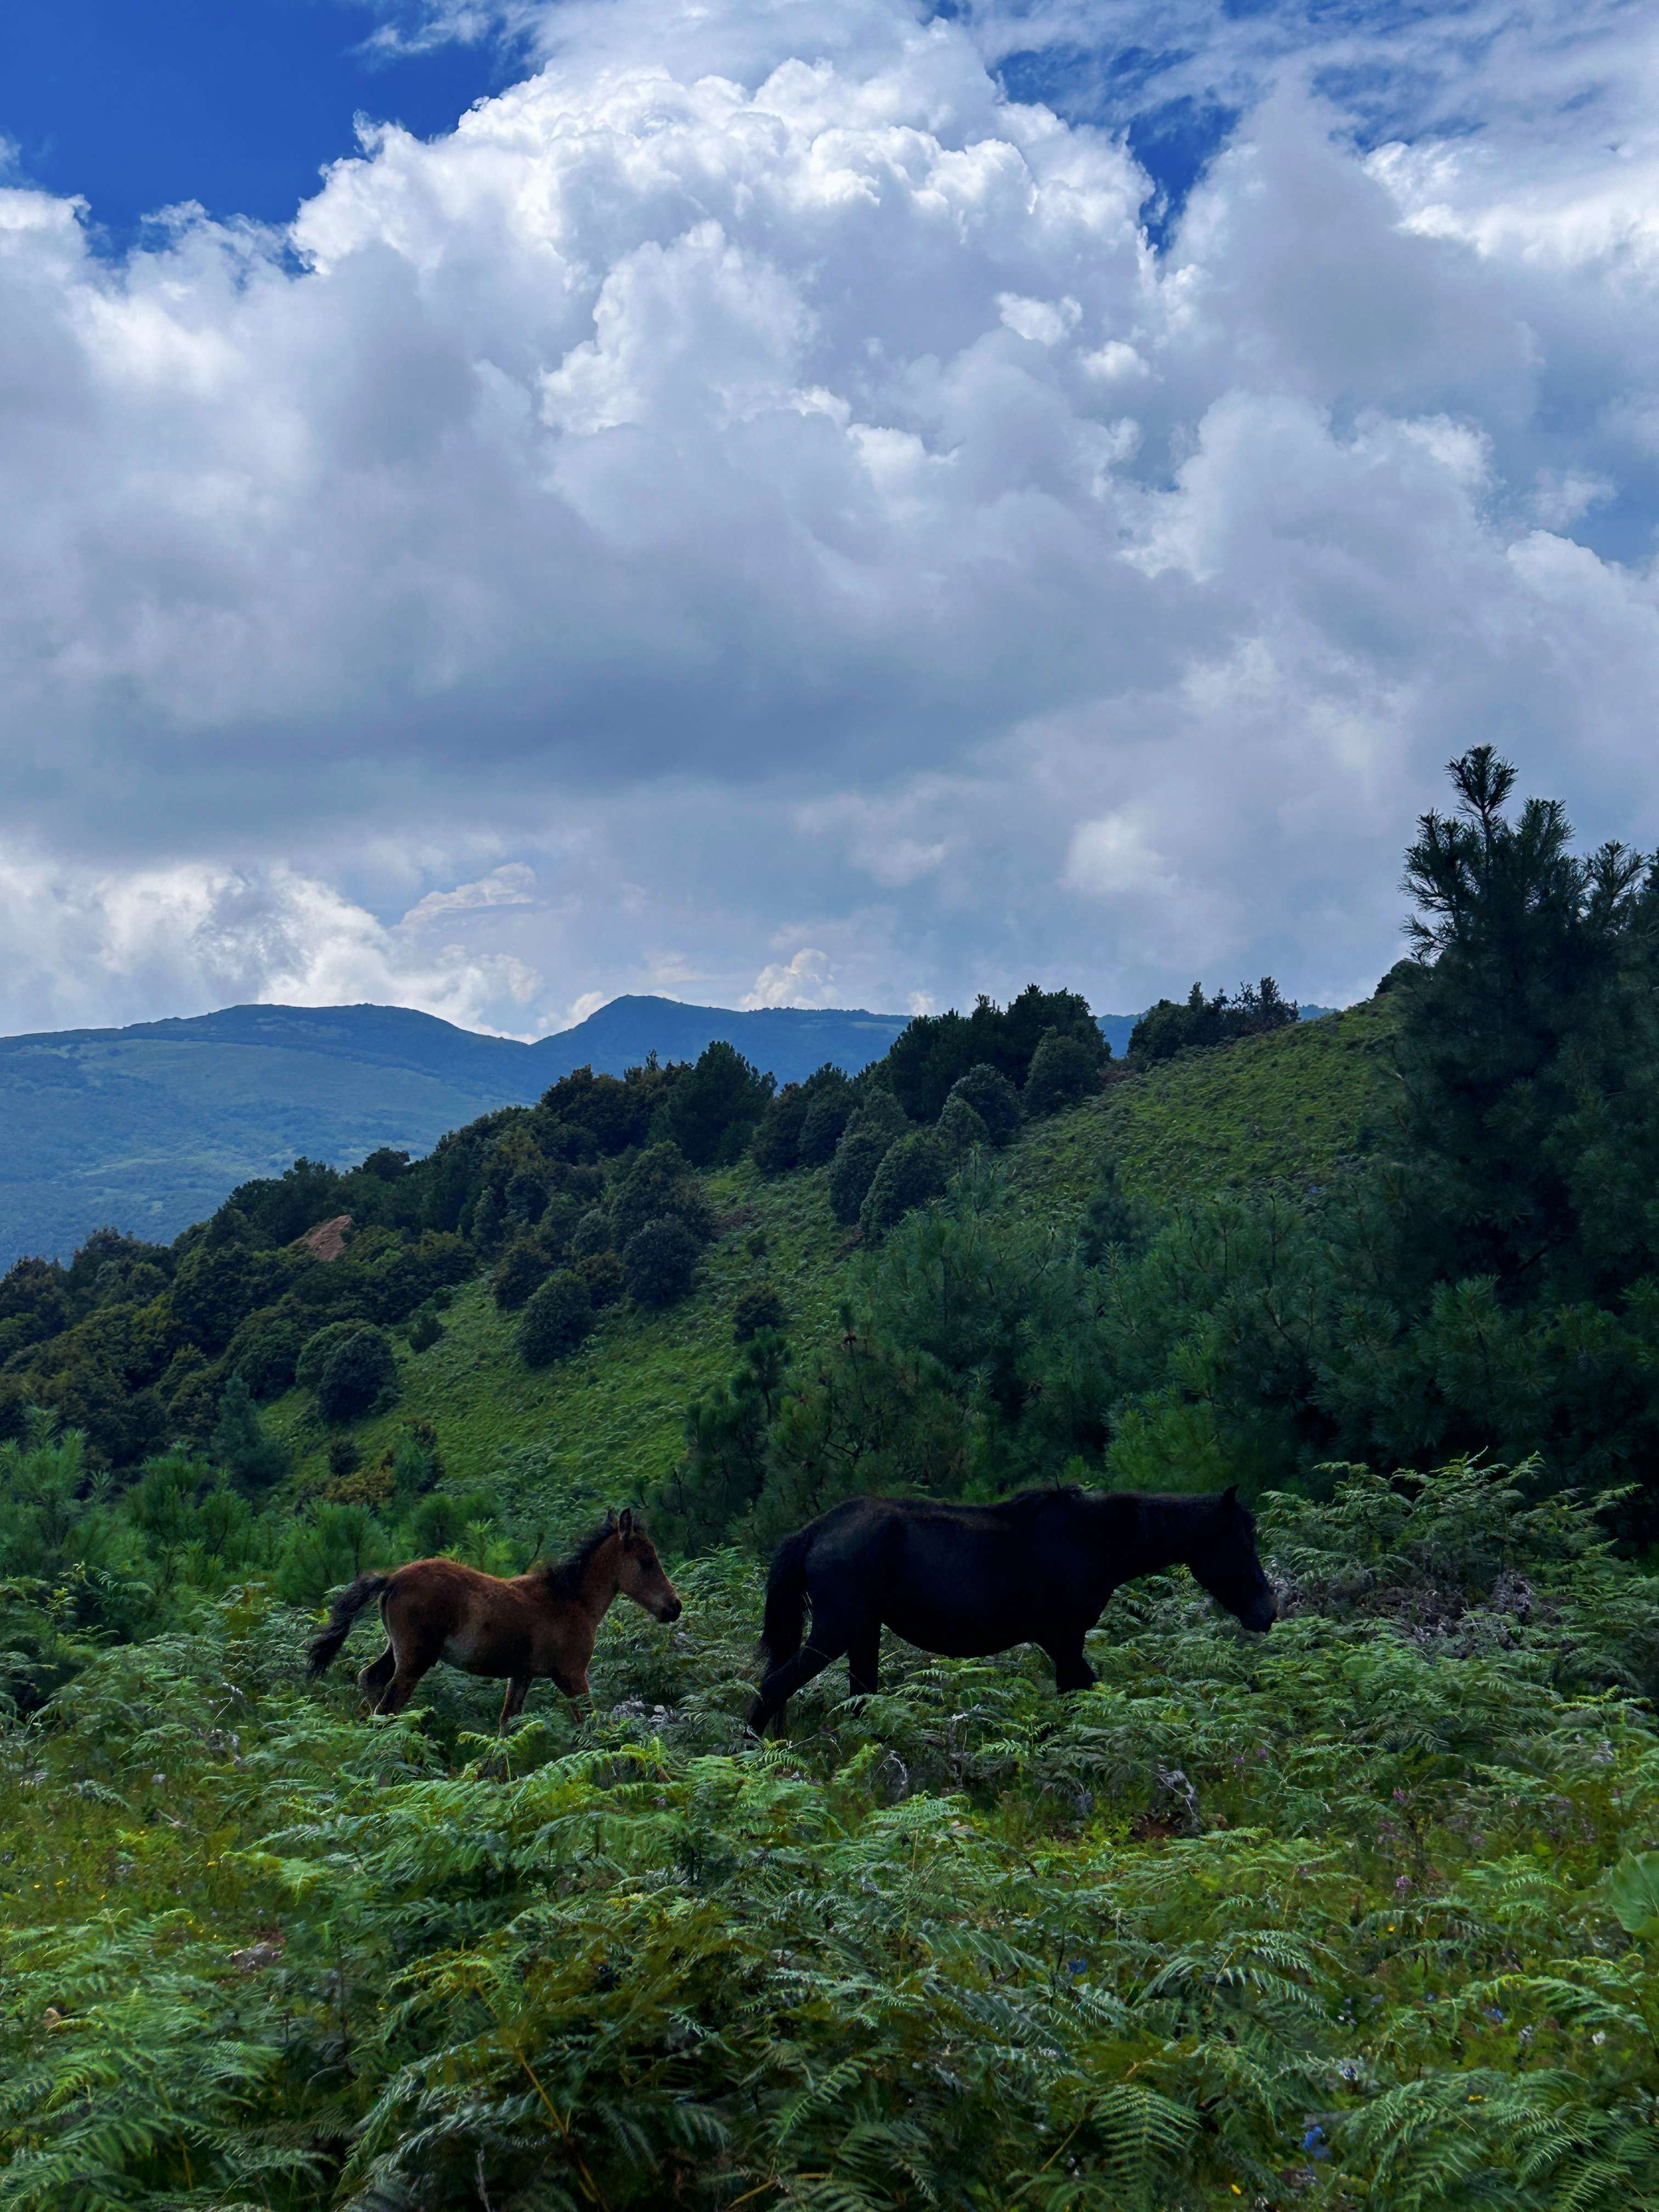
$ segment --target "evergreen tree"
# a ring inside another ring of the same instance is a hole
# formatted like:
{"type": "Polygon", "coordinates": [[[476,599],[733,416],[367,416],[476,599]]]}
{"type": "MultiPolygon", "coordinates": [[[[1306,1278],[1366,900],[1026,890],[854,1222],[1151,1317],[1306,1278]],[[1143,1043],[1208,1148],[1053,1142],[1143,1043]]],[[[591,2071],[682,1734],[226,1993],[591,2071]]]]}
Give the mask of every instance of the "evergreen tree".
{"type": "Polygon", "coordinates": [[[933,1131],[915,1131],[894,1141],[884,1156],[860,1208],[859,1218],[862,1235],[872,1243],[894,1226],[911,1210],[944,1192],[950,1170],[950,1157],[941,1139],[933,1131]]]}
{"type": "Polygon", "coordinates": [[[622,1268],[628,1292],[641,1304],[659,1307],[678,1303],[691,1288],[702,1244],[681,1218],[672,1217],[644,1224],[629,1239],[622,1254],[622,1268]]]}
{"type": "Polygon", "coordinates": [[[980,1062],[967,1069],[951,1087],[950,1099],[959,1099],[973,1109],[985,1126],[990,1142],[998,1147],[1006,1145],[1018,1131],[1021,1117],[1020,1098],[1009,1078],[988,1063],[980,1062]]]}
{"type": "Polygon", "coordinates": [[[214,1462],[223,1468],[231,1484],[246,1496],[257,1497],[275,1486],[291,1471],[291,1455],[285,1443],[264,1431],[248,1382],[240,1367],[232,1373],[223,1391],[209,1449],[214,1462]]]}
{"type": "Polygon", "coordinates": [[[1050,1029],[1041,1040],[1033,1056],[1023,1096],[1024,1110],[1034,1116],[1048,1115],[1083,1099],[1097,1090],[1102,1055],[1077,1036],[1050,1029]]]}
{"type": "Polygon", "coordinates": [[[672,1218],[678,1221],[700,1247],[714,1235],[713,1218],[702,1184],[677,1145],[665,1141],[647,1147],[639,1154],[614,1190],[610,1210],[615,1245],[622,1249],[646,1224],[672,1218]]]}
{"type": "Polygon", "coordinates": [[[827,1066],[810,1079],[808,1087],[811,1094],[801,1123],[797,1146],[796,1164],[804,1170],[820,1166],[830,1160],[855,1107],[855,1096],[852,1085],[840,1069],[827,1066]]]}
{"type": "Polygon", "coordinates": [[[1559,801],[1529,799],[1513,821],[1506,813],[1516,770],[1483,744],[1449,765],[1458,801],[1451,817],[1428,812],[1407,856],[1406,884],[1418,903],[1408,929],[1423,973],[1405,994],[1400,1055],[1407,1105],[1404,1137],[1422,1172],[1421,1226],[1432,1229],[1437,1273],[1492,1275],[1506,1301],[1534,1297],[1548,1286],[1564,1296],[1612,1297],[1659,1261],[1659,1226],[1650,1204],[1659,1175],[1659,1019],[1656,1016],[1656,931],[1659,896],[1653,865],[1616,842],[1575,856],[1571,826],[1559,801]]]}
{"type": "Polygon", "coordinates": [[[317,1407],[325,1421],[343,1422],[355,1419],[397,1395],[398,1370],[390,1343],[380,1329],[360,1327],[337,1344],[329,1355],[317,1387],[317,1407]]]}
{"type": "Polygon", "coordinates": [[[516,1338],[520,1357],[531,1367],[543,1367],[574,1351],[589,1333],[592,1324],[592,1304],[586,1281],[572,1270],[562,1270],[550,1277],[536,1291],[524,1308],[516,1338]]]}
{"type": "Polygon", "coordinates": [[[658,1120],[661,1132],[695,1166],[728,1164],[738,1158],[773,1096],[775,1079],[757,1070],[727,1042],[716,1039],[707,1047],[693,1066],[680,1075],[660,1109],[658,1120]]]}

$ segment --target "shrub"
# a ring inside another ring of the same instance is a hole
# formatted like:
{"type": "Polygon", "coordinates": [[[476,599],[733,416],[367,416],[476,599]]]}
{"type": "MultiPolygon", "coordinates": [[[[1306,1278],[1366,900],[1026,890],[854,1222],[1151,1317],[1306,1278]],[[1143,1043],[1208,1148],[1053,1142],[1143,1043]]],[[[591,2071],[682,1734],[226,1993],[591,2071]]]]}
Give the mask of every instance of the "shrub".
{"type": "Polygon", "coordinates": [[[975,1146],[989,1145],[989,1132],[984,1119],[965,1097],[948,1097],[936,1126],[939,1139],[954,1157],[960,1158],[975,1146]]]}
{"type": "Polygon", "coordinates": [[[951,1165],[948,1152],[936,1133],[919,1131],[898,1139],[889,1147],[876,1173],[860,1212],[860,1230],[866,1237],[875,1242],[913,1208],[943,1193],[951,1165]]]}
{"type": "Polygon", "coordinates": [[[501,1194],[490,1185],[480,1194],[468,1217],[467,1226],[469,1239],[477,1250],[487,1256],[499,1244],[506,1226],[505,1218],[501,1194]]]}
{"type": "Polygon", "coordinates": [[[626,1287],[622,1263],[612,1252],[604,1251],[587,1255],[575,1261],[573,1271],[586,1285],[592,1306],[597,1310],[608,1306],[621,1298],[626,1287]]]}
{"type": "Polygon", "coordinates": [[[629,1238],[621,1258],[628,1292],[641,1304],[662,1308],[684,1297],[691,1287],[701,1244],[682,1219],[671,1218],[646,1223],[629,1238]]]}
{"type": "Polygon", "coordinates": [[[617,1187],[611,1207],[615,1244],[624,1249],[634,1236],[648,1223],[677,1218],[699,1246],[707,1243],[714,1234],[713,1217],[701,1183],[679,1148],[670,1141],[647,1146],[637,1158],[617,1187]]]}
{"type": "Polygon", "coordinates": [[[815,1087],[803,1116],[797,1143],[796,1164],[804,1170],[821,1166],[832,1158],[854,1109],[854,1087],[839,1070],[830,1069],[812,1079],[815,1087]]]}
{"type": "Polygon", "coordinates": [[[378,1328],[360,1327],[337,1344],[330,1354],[316,1390],[319,1412],[329,1422],[349,1421],[364,1414],[396,1395],[398,1384],[396,1364],[390,1342],[378,1328]]]}
{"type": "Polygon", "coordinates": [[[424,1352],[441,1339],[445,1333],[443,1324],[432,1307],[428,1305],[422,1308],[412,1316],[408,1327],[407,1335],[411,1350],[417,1353],[424,1352]]]}
{"type": "Polygon", "coordinates": [[[1163,998],[1144,1013],[1130,1033],[1129,1056],[1143,1064],[1171,1058],[1182,1050],[1206,1049],[1297,1023],[1299,1010],[1296,1002],[1284,1000],[1273,979],[1267,975],[1257,986],[1243,985],[1231,999],[1224,990],[1206,1000],[1201,983],[1195,981],[1184,1005],[1163,998]]]}
{"type": "Polygon", "coordinates": [[[491,1290],[497,1308],[503,1311],[518,1311],[553,1271],[554,1259],[539,1238],[522,1236],[508,1245],[491,1274],[491,1290]]]}
{"type": "Polygon", "coordinates": [[[548,1203],[549,1191],[544,1177],[529,1170],[520,1170],[511,1176],[502,1194],[502,1212],[507,1224],[532,1227],[540,1221],[548,1203]]]}
{"type": "Polygon", "coordinates": [[[858,1220],[861,1207],[883,1160],[895,1139],[880,1127],[861,1127],[856,1121],[845,1131],[827,1175],[827,1194],[831,1212],[836,1220],[849,1225],[858,1220]]]}
{"type": "Polygon", "coordinates": [[[786,1319],[785,1308],[776,1285],[769,1280],[755,1284],[741,1294],[733,1309],[733,1336],[738,1344],[746,1343],[762,1331],[781,1329],[786,1319]]]}
{"type": "Polygon", "coordinates": [[[985,1123],[991,1144],[999,1147],[1006,1145],[1017,1132],[1022,1116],[1018,1095],[1009,1079],[990,1066],[981,1062],[969,1068],[952,1086],[949,1098],[963,1098],[978,1114],[985,1123]]]}
{"type": "Polygon", "coordinates": [[[1052,1029],[1044,1035],[1035,1053],[1023,1097],[1026,1112],[1036,1116],[1051,1114],[1086,1097],[1096,1088],[1101,1058],[1080,1039],[1052,1029]]]}
{"type": "Polygon", "coordinates": [[[613,1240],[611,1218],[604,1206],[596,1205],[589,1208],[580,1216],[571,1239],[570,1249],[573,1258],[579,1261],[591,1256],[611,1252],[613,1240]]]}
{"type": "Polygon", "coordinates": [[[246,1317],[233,1335],[226,1357],[231,1369],[242,1374],[254,1399],[277,1397],[295,1382],[299,1357],[312,1333],[307,1320],[299,1314],[279,1308],[264,1308],[246,1317]]]}
{"type": "Polygon", "coordinates": [[[355,1438],[347,1434],[331,1437],[327,1447],[326,1460],[331,1477],[337,1480],[343,1480],[356,1472],[362,1462],[361,1448],[355,1438]]]}
{"type": "Polygon", "coordinates": [[[328,1322],[311,1334],[303,1345],[295,1363],[295,1380],[299,1387],[314,1391],[319,1385],[328,1362],[337,1346],[362,1331],[363,1325],[360,1318],[328,1322]]]}
{"type": "Polygon", "coordinates": [[[786,1085],[771,1101],[755,1131],[750,1150],[757,1169],[769,1177],[787,1173],[797,1164],[802,1128],[812,1099],[804,1085],[793,1083],[786,1085]]]}
{"type": "Polygon", "coordinates": [[[588,1334],[592,1324],[592,1305],[587,1285],[576,1272],[566,1268],[547,1278],[525,1306],[517,1333],[517,1349],[526,1364],[536,1368],[545,1366],[573,1352],[588,1334]]]}

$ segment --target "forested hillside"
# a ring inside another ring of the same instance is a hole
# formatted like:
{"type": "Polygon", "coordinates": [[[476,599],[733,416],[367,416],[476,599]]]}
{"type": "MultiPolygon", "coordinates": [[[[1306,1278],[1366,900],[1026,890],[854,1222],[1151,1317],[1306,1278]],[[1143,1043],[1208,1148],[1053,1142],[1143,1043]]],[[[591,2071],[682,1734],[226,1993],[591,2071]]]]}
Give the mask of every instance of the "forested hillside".
{"type": "Polygon", "coordinates": [[[0,1284],[0,1662],[9,1717],[0,1732],[0,2202],[32,2206],[1012,2208],[1659,2204],[1659,1720],[1658,1486],[1656,872],[1616,847],[1581,858],[1558,808],[1510,805],[1512,772],[1479,750],[1407,856],[1416,949],[1365,1006],[1298,1026],[1264,986],[1214,1042],[1159,1044],[1236,1011],[1196,993],[1118,1059],[1073,994],[915,1020],[871,1069],[776,1086],[728,1046],[615,1078],[581,1071],[407,1158],[254,1180],[172,1246],[96,1239],[66,1267],[20,1264],[0,1284]],[[855,1707],[837,1668],[798,1698],[783,1743],[744,1736],[766,1547],[838,1498],[874,1490],[986,1500],[1056,1483],[1249,1497],[1282,1617],[1249,1639],[1179,1571],[1120,1591],[1089,1647],[1099,1683],[1064,1701],[1034,1654],[939,1662],[888,1640],[882,1693],[855,1707]],[[438,1668],[402,1718],[365,1722],[348,1680],[308,1687],[300,1655],[325,1598],[368,1567],[445,1552],[505,1574],[571,1547],[600,1508],[643,1506],[686,1608],[669,1628],[622,1604],[604,1626],[582,1715],[544,1685],[503,1752],[485,1738],[500,1692],[438,1668]]]}
{"type": "Polygon", "coordinates": [[[64,1257],[100,1225],[167,1241],[216,1207],[226,1191],[252,1176],[279,1173],[297,1157],[351,1164],[383,1147],[423,1152],[444,1133],[500,1105],[532,1103],[552,1082],[581,1065],[617,1075],[654,1053],[663,1061],[694,1059],[713,1038],[731,1041],[781,1081],[803,1076],[827,1060],[856,1073],[903,1029],[904,1018],[848,1010],[735,1012],[634,995],[612,1001],[571,1029],[532,1043],[473,1033],[410,1009],[368,1006],[318,1008],[252,1006],[120,1029],[67,1031],[0,1039],[0,1116],[9,1140],[0,1158],[0,1267],[27,1254],[64,1257]]]}

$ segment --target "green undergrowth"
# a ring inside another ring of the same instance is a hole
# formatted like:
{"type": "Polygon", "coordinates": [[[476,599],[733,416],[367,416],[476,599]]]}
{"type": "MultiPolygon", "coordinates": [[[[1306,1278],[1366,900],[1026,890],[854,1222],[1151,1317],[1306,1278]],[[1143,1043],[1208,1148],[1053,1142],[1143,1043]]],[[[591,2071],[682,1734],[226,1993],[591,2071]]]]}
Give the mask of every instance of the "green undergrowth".
{"type": "MultiPolygon", "coordinates": [[[[399,1352],[401,1393],[396,1407],[356,1431],[366,1459],[383,1452],[408,1423],[430,1421],[447,1476],[459,1486],[486,1480],[502,1485],[507,1502],[532,1512],[543,1497],[592,1508],[641,1496],[679,1457],[687,1404],[721,1382],[733,1364],[732,1311],[744,1288],[760,1279],[776,1283],[786,1309],[785,1334],[798,1346],[823,1340],[856,1286],[857,1241],[829,1214],[823,1171],[767,1179],[749,1161],[706,1178],[722,1227],[689,1299],[661,1314],[623,1303],[602,1313],[592,1334],[571,1359],[542,1370],[526,1369],[515,1351],[516,1316],[498,1312],[482,1279],[464,1288],[446,1316],[446,1334],[422,1353],[399,1352]]],[[[1157,1201],[1283,1178],[1305,1183],[1358,1148],[1380,1111],[1390,1019],[1385,1000],[1179,1061],[1110,1086],[1100,1097],[1026,1127],[1003,1157],[1006,1206],[1066,1227],[1079,1219],[1108,1162],[1117,1164],[1126,1187],[1157,1201]]],[[[296,1446],[302,1491],[326,1482],[328,1433],[315,1424],[309,1395],[295,1392],[272,1409],[272,1424],[296,1446]]]]}
{"type": "Polygon", "coordinates": [[[739,1736],[759,1590],[750,1560],[718,1553],[681,1574],[687,1613],[672,1632],[622,1607],[600,1639],[594,1715],[579,1722],[544,1693],[503,1758],[476,1734],[483,1698],[447,1686],[398,1722],[361,1723],[345,1689],[308,1692],[298,1680],[300,1620],[252,1589],[204,1606],[170,1633],[100,1656],[33,1722],[0,1738],[0,2204],[28,2212],[170,2207],[514,2208],[856,2212],[1206,2212],[1212,2208],[1659,2205],[1659,1736],[1644,1702],[1659,1651],[1659,1590],[1601,1549],[1586,1510],[1461,1466],[1403,1485],[1352,1472],[1334,1509],[1270,1500],[1262,1520],[1290,1615],[1265,1640],[1243,1638],[1182,1575],[1121,1593],[1091,1644],[1098,1686],[1063,1704],[1028,1655],[970,1665],[889,1650],[884,1691],[857,1711],[828,1674],[797,1701],[787,1741],[756,1750],[739,1736]]]}

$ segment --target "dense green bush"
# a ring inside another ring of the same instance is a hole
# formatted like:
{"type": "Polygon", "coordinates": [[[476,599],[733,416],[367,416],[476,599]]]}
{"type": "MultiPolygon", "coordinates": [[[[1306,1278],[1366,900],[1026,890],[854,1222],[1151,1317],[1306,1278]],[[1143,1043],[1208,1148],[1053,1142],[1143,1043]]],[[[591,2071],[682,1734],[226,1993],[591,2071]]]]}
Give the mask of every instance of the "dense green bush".
{"type": "Polygon", "coordinates": [[[253,1396],[258,1400],[276,1397],[295,1383],[299,1357],[313,1332],[299,1312],[280,1306],[257,1309],[237,1327],[226,1350],[227,1368],[242,1373],[253,1396]]]}
{"type": "Polygon", "coordinates": [[[555,1256],[537,1236],[520,1236],[507,1246],[491,1274],[491,1292],[499,1310],[518,1311],[552,1272],[556,1263],[555,1256]]]}
{"type": "Polygon", "coordinates": [[[1162,998],[1137,1021],[1129,1042],[1129,1057],[1140,1063],[1152,1063],[1171,1058],[1181,1051],[1209,1048],[1293,1024],[1299,1017],[1297,1003],[1285,1000],[1272,976],[1267,976],[1257,986],[1243,985],[1231,999],[1224,990],[1206,1000],[1200,982],[1195,982],[1183,1005],[1162,998]]]}
{"type": "Polygon", "coordinates": [[[635,1235],[650,1222],[676,1219],[700,1247],[713,1236],[713,1218],[700,1180],[692,1171],[684,1154],[671,1141],[651,1145],[640,1153],[616,1187],[611,1207],[615,1248],[623,1251],[635,1235]]]}
{"type": "Polygon", "coordinates": [[[912,1209],[944,1193],[951,1164],[949,1153],[936,1133],[917,1130],[894,1141],[883,1157],[858,1216],[864,1237],[876,1242],[912,1209]]]}
{"type": "Polygon", "coordinates": [[[893,1143],[911,1127],[891,1093],[884,1088],[871,1089],[846,1127],[830,1168],[825,1186],[831,1212],[838,1221],[849,1224],[856,1221],[880,1164],[893,1143]]]}
{"type": "Polygon", "coordinates": [[[592,1206],[583,1212],[571,1239],[571,1255],[577,1261],[599,1254],[609,1253],[612,1249],[612,1225],[609,1213],[601,1206],[592,1206]]]}
{"type": "Polygon", "coordinates": [[[894,1091],[910,1118],[931,1123],[936,1120],[954,1084],[973,1066],[989,1065],[1017,1088],[1024,1085],[1042,1036],[1050,1030],[1080,1041],[1098,1064],[1107,1056],[1104,1041],[1085,999],[1071,992],[1045,993],[1033,983],[1004,1010],[981,995],[970,1016],[954,1012],[915,1018],[890,1050],[883,1066],[894,1091]]]}
{"type": "Polygon", "coordinates": [[[592,1303],[586,1280],[574,1270],[561,1270],[544,1281],[526,1304],[517,1329],[516,1342],[520,1356],[531,1367],[543,1367],[574,1351],[590,1332],[592,1323],[592,1303]]]}
{"type": "Polygon", "coordinates": [[[787,1316],[783,1301],[775,1284],[767,1279],[752,1284],[739,1295],[732,1311],[732,1330],[735,1341],[744,1345],[762,1331],[781,1329],[787,1316]]]}
{"type": "Polygon", "coordinates": [[[805,1085],[790,1082],[772,1098],[754,1132],[750,1149],[755,1164],[763,1174],[772,1177],[786,1173],[799,1164],[800,1134],[812,1097],[805,1085]]]}
{"type": "Polygon", "coordinates": [[[349,1422],[378,1407],[396,1395],[398,1389],[397,1366],[391,1345],[380,1330],[364,1327],[343,1337],[329,1353],[316,1389],[318,1411],[329,1422],[349,1422]]]}
{"type": "Polygon", "coordinates": [[[296,1361],[295,1380],[300,1388],[314,1391],[319,1387],[325,1369],[336,1347],[362,1330],[362,1323],[359,1319],[328,1322],[308,1337],[301,1347],[296,1361]]]}
{"type": "Polygon", "coordinates": [[[991,1066],[981,1062],[967,1070],[952,1085],[946,1104],[960,1100],[976,1113],[986,1127],[991,1144],[1000,1147],[1006,1145],[1018,1131],[1022,1118],[1019,1097],[1009,1078],[991,1066]]]}
{"type": "Polygon", "coordinates": [[[682,1218],[672,1217],[645,1223],[631,1236],[622,1254],[623,1273],[628,1293],[642,1305],[662,1307],[676,1303],[690,1291],[702,1244],[682,1218]]]}
{"type": "Polygon", "coordinates": [[[592,1304],[596,1310],[614,1304],[625,1294],[626,1282],[622,1262],[612,1252],[606,1250],[586,1255],[574,1261],[573,1271],[586,1286],[592,1304]]]}
{"type": "Polygon", "coordinates": [[[953,1158],[960,1159],[975,1146],[990,1144],[989,1129],[983,1117],[964,1096],[953,1095],[946,1100],[937,1125],[938,1136],[953,1158]]]}
{"type": "Polygon", "coordinates": [[[444,1325],[437,1312],[429,1305],[422,1308],[410,1318],[407,1331],[407,1340],[412,1351],[417,1354],[429,1349],[441,1340],[445,1333],[444,1325]]]}
{"type": "Polygon", "coordinates": [[[1103,1057],[1079,1037],[1050,1030],[1041,1040],[1034,1054],[1022,1097],[1024,1111],[1034,1117],[1052,1114],[1089,1096],[1097,1089],[1103,1057]]]}
{"type": "Polygon", "coordinates": [[[855,1105],[854,1088],[840,1070],[828,1066],[811,1079],[811,1094],[802,1118],[796,1149],[796,1164],[805,1170],[821,1166],[831,1159],[855,1105]]]}

